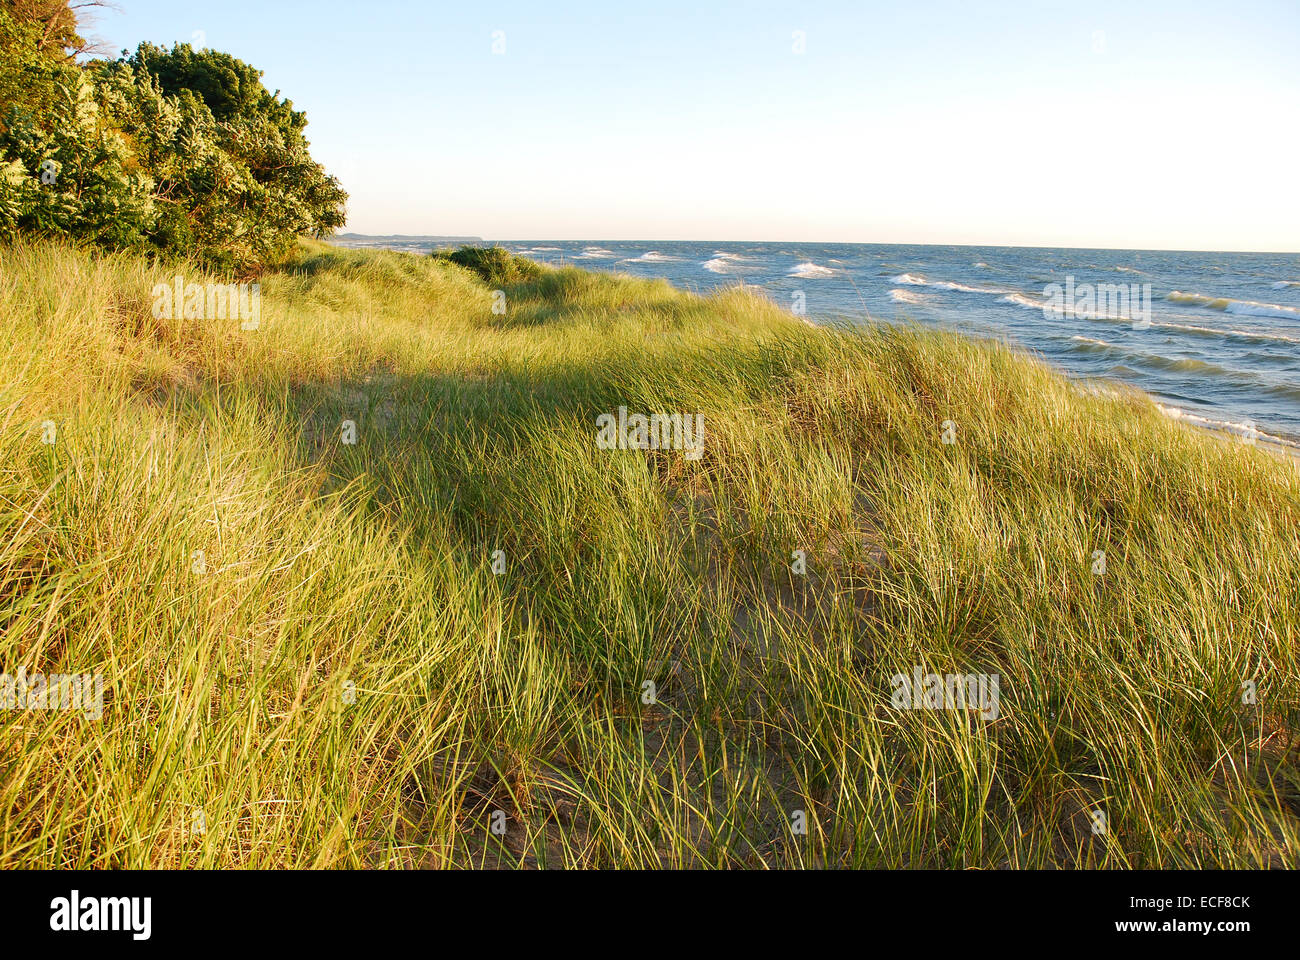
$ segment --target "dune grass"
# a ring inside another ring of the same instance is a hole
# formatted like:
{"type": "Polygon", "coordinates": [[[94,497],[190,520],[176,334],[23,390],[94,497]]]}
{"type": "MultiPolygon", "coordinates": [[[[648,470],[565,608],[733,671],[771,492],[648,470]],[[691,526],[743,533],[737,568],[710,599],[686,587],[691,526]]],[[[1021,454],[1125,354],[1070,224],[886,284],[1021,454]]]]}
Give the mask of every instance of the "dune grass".
{"type": "Polygon", "coordinates": [[[152,318],[150,287],[196,271],[42,245],[0,249],[0,672],[102,673],[104,711],[0,711],[0,867],[1147,867],[1294,866],[1300,858],[1300,478],[1273,455],[1177,425],[1133,391],[1087,390],[1005,347],[916,329],[819,330],[740,289],[702,298],[653,282],[567,270],[507,271],[502,303],[471,263],[304,243],[293,263],[262,278],[262,324],[152,318]],[[705,452],[597,449],[596,417],[618,410],[702,414],[705,452]],[[892,677],[914,671],[998,675],[998,712],[896,709],[892,677]]]}

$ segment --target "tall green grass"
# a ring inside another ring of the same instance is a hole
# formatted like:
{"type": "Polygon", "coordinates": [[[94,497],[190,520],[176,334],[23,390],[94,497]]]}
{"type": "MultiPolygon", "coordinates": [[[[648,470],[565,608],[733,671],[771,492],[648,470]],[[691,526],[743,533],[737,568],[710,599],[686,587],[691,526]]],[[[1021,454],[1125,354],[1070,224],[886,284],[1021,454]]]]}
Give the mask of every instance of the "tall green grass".
{"type": "Polygon", "coordinates": [[[1300,686],[1300,474],[1270,453],[1188,430],[1133,392],[1084,389],[1005,347],[917,329],[813,329],[745,290],[697,298],[661,282],[496,264],[506,309],[477,272],[449,260],[305,245],[292,265],[262,278],[262,327],[244,332],[236,321],[154,320],[149,288],[181,271],[45,245],[0,250],[0,672],[102,673],[105,712],[0,711],[0,867],[794,867],[1295,866],[1300,852],[1300,783],[1296,739],[1300,686]],[[595,418],[618,409],[703,414],[706,452],[597,450],[595,418]],[[890,678],[920,665],[926,672],[999,674],[1001,701],[996,720],[969,710],[895,710],[890,678]],[[356,445],[341,443],[343,420],[357,424],[356,445]]]}

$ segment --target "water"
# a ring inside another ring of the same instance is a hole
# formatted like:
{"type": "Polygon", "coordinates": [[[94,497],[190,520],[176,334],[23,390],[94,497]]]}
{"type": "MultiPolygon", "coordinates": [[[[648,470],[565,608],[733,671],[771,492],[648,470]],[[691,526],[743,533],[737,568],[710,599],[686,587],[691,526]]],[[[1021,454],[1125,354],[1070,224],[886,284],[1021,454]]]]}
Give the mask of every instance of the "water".
{"type": "MultiPolygon", "coordinates": [[[[1110,379],[1132,384],[1148,392],[1171,414],[1201,425],[1236,432],[1255,429],[1260,436],[1300,447],[1300,255],[910,245],[683,242],[554,242],[502,242],[506,248],[545,263],[665,278],[681,288],[702,292],[740,283],[761,288],[777,303],[794,310],[802,303],[809,319],[871,319],[885,322],[910,321],[1003,340],[1033,352],[1073,377],[1110,379]],[[1048,284],[1065,285],[1071,276],[1075,285],[1150,284],[1150,327],[1134,329],[1141,310],[1083,309],[1068,315],[1043,310],[1048,284]]],[[[430,249],[426,237],[346,242],[413,250],[430,249]]]]}

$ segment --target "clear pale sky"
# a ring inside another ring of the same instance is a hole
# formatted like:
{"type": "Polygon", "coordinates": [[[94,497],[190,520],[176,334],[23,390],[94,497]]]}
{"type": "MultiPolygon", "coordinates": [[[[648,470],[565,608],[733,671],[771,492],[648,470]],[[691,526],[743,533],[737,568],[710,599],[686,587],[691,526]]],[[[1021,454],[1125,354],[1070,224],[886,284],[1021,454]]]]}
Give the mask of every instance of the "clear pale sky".
{"type": "Polygon", "coordinates": [[[995,244],[1222,250],[1300,250],[1300,0],[947,0],[750,2],[490,2],[116,0],[123,10],[103,13],[91,31],[115,51],[143,40],[195,42],[229,52],[263,70],[265,82],[307,112],[313,153],[350,191],[348,232],[471,235],[494,239],[676,239],[995,244]],[[493,53],[493,31],[504,31],[505,53],[493,53]],[[795,53],[795,31],[803,31],[805,53],[795,53]]]}

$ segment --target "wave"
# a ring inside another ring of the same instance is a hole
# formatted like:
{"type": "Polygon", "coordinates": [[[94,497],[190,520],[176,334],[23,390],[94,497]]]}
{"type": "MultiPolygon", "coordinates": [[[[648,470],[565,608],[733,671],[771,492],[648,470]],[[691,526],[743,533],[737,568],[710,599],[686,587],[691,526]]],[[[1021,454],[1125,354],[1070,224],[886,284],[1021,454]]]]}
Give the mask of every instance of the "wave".
{"type": "Polygon", "coordinates": [[[1094,351],[1108,350],[1118,352],[1125,372],[1141,376],[1133,365],[1146,368],[1167,371],[1176,374],[1190,374],[1196,377],[1211,377],[1213,382],[1231,382],[1241,384],[1257,384],[1260,380],[1255,374],[1226,367],[1194,357],[1167,356],[1163,354],[1131,349],[1098,339],[1077,335],[1070,339],[1083,345],[1079,348],[1094,351]]]}
{"type": "Polygon", "coordinates": [[[1180,373],[1191,373],[1212,375],[1224,379],[1243,381],[1251,375],[1229,369],[1213,363],[1189,357],[1168,357],[1158,354],[1142,354],[1142,360],[1158,368],[1180,373]]]}
{"type": "Polygon", "coordinates": [[[1190,422],[1201,427],[1231,434],[1244,440],[1255,439],[1293,449],[1300,449],[1300,445],[1284,437],[1269,434],[1259,429],[1253,421],[1236,421],[1217,419],[1194,414],[1177,407],[1156,402],[1157,408],[1165,415],[1173,419],[1190,422]]]}
{"type": "MultiPolygon", "coordinates": [[[[1133,365],[1167,371],[1176,374],[1190,374],[1197,377],[1208,377],[1217,382],[1258,383],[1258,377],[1254,374],[1221,366],[1211,362],[1193,357],[1166,356],[1162,354],[1132,349],[1102,340],[1081,335],[1073,335],[1069,340],[1079,345],[1073,349],[1091,353],[1116,352],[1124,366],[1111,369],[1112,374],[1142,376],[1133,365]]],[[[1269,387],[1269,392],[1280,392],[1269,387]]]]}
{"type": "Polygon", "coordinates": [[[1082,310],[1076,306],[1067,310],[1065,305],[1057,306],[1047,301],[1038,300],[1018,293],[1012,293],[999,299],[1001,301],[1048,314],[1052,314],[1061,319],[1080,319],[1129,323],[1142,317],[1136,318],[1120,312],[1112,313],[1082,310]]]}
{"type": "Polygon", "coordinates": [[[759,268],[744,262],[753,259],[741,255],[715,251],[715,257],[700,264],[704,269],[717,274],[731,274],[751,271],[759,268]]]}
{"type": "Polygon", "coordinates": [[[924,294],[919,292],[900,289],[892,289],[890,293],[891,298],[896,302],[914,305],[921,305],[930,302],[930,298],[924,294]]]}
{"type": "Polygon", "coordinates": [[[1193,293],[1186,293],[1175,290],[1167,294],[1165,299],[1172,302],[1202,306],[1214,309],[1225,310],[1231,301],[1227,298],[1215,298],[1193,293]]]}
{"type": "Polygon", "coordinates": [[[1229,304],[1227,312],[1234,314],[1269,318],[1300,319],[1300,308],[1261,303],[1253,301],[1233,301],[1229,304]]]}
{"type": "Polygon", "coordinates": [[[1250,340],[1278,342],[1300,344],[1300,337],[1293,337],[1278,333],[1217,328],[1157,321],[1152,326],[1205,336],[1228,337],[1236,337],[1250,340]]]}
{"type": "Polygon", "coordinates": [[[583,249],[582,253],[578,254],[574,259],[608,259],[613,258],[617,255],[612,251],[603,248],[592,246],[588,246],[583,249]]]}
{"type": "Polygon", "coordinates": [[[904,273],[891,278],[892,282],[896,283],[919,286],[929,285],[929,281],[925,277],[908,273],[904,273]]]}
{"type": "Polygon", "coordinates": [[[819,265],[809,261],[805,261],[790,269],[786,275],[793,277],[808,278],[823,278],[837,275],[839,271],[819,265]]]}
{"type": "MultiPolygon", "coordinates": [[[[1228,329],[1189,324],[1183,324],[1166,321],[1153,320],[1151,327],[1208,337],[1228,338],[1232,337],[1255,341],[1300,344],[1300,337],[1275,332],[1228,329]]],[[[1002,302],[1009,303],[1033,310],[1046,310],[1064,319],[1064,311],[1048,303],[1020,294],[1012,294],[1002,298],[1002,302]]],[[[1086,313],[1076,310],[1072,318],[1126,323],[1131,321],[1131,317],[1115,316],[1099,313],[1086,313]]]]}
{"type": "Polygon", "coordinates": [[[678,262],[681,258],[669,255],[662,254],[657,251],[650,251],[634,258],[627,258],[624,262],[646,262],[650,263],[669,262],[678,262]]]}
{"type": "Polygon", "coordinates": [[[1289,287],[1300,287],[1300,281],[1291,281],[1283,280],[1281,281],[1277,281],[1271,284],[1272,289],[1285,289],[1289,287]]]}
{"type": "Polygon", "coordinates": [[[891,278],[892,282],[916,286],[926,286],[958,292],[992,295],[1013,295],[1014,291],[998,288],[973,287],[949,281],[931,280],[919,274],[904,273],[891,278]]]}
{"type": "MultiPolygon", "coordinates": [[[[1277,305],[1210,297],[1197,294],[1172,291],[1165,297],[1166,301],[1203,307],[1233,314],[1273,318],[1300,319],[1300,309],[1277,305]]],[[[1234,337],[1292,343],[1300,343],[1298,338],[1274,332],[1221,329],[1153,320],[1152,326],[1213,336],[1234,337]]],[[[1001,301],[1031,309],[1042,310],[1065,317],[1067,311],[1052,304],[1016,293],[1009,293],[1001,301]]],[[[1076,307],[1067,314],[1074,319],[1107,320],[1127,322],[1135,318],[1126,315],[1082,310],[1076,307]]]]}
{"type": "Polygon", "coordinates": [[[1167,294],[1165,299],[1172,302],[1198,306],[1234,314],[1273,318],[1300,319],[1300,308],[1250,301],[1236,300],[1224,297],[1212,297],[1195,293],[1187,293],[1175,290],[1167,294]]]}
{"type": "Polygon", "coordinates": [[[1001,302],[1004,302],[1035,310],[1052,309],[1051,305],[1043,301],[1039,301],[1019,293],[1013,293],[1001,298],[1001,302]]]}

